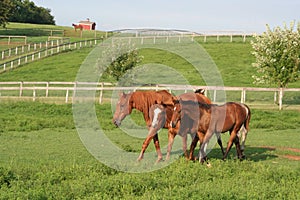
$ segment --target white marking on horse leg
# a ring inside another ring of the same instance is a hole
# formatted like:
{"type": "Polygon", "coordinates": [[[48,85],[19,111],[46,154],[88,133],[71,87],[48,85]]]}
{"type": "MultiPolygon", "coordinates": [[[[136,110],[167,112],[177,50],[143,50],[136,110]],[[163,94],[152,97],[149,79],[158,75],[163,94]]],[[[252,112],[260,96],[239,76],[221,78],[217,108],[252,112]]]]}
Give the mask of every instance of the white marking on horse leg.
{"type": "Polygon", "coordinates": [[[154,110],[154,115],[153,120],[151,125],[152,127],[156,127],[158,124],[159,119],[158,118],[159,114],[163,111],[161,109],[157,108],[154,110]]]}
{"type": "MultiPolygon", "coordinates": [[[[202,155],[201,148],[200,146],[199,155],[199,161],[200,163],[203,157],[204,159],[204,155],[202,155]]],[[[207,141],[204,145],[204,146],[203,150],[205,155],[206,155],[206,152],[208,143],[207,141]]],[[[203,145],[203,144],[202,143],[202,145],[203,145]]]]}
{"type": "Polygon", "coordinates": [[[247,129],[243,126],[242,134],[241,145],[241,150],[244,151],[246,138],[247,136],[247,131],[248,133],[247,129]]]}

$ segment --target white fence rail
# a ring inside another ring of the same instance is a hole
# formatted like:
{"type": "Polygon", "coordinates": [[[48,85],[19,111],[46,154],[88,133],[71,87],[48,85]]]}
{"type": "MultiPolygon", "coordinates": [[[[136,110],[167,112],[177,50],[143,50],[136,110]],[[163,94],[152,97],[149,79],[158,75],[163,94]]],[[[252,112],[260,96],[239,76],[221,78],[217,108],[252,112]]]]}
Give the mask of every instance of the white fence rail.
{"type": "MultiPolygon", "coordinates": [[[[3,63],[0,64],[0,72],[12,69],[24,64],[50,56],[66,50],[70,50],[84,47],[93,46],[97,44],[98,43],[98,39],[91,39],[93,40],[88,40],[75,42],[71,43],[66,43],[52,46],[53,41],[51,42],[49,48],[47,45],[46,48],[36,52],[29,54],[26,55],[10,61],[3,63]]],[[[36,48],[36,46],[35,46],[31,48],[36,48]]],[[[27,47],[30,48],[30,46],[27,47]]]]}
{"type": "Polygon", "coordinates": [[[24,54],[27,54],[31,52],[42,50],[42,49],[55,47],[61,45],[65,43],[69,43],[70,42],[70,38],[62,38],[48,36],[48,41],[36,43],[32,43],[18,46],[1,51],[1,55],[0,59],[4,60],[12,57],[17,56],[24,54]]]}
{"type": "Polygon", "coordinates": [[[231,87],[207,86],[172,85],[160,84],[148,86],[130,87],[121,87],[115,86],[111,83],[107,83],[101,82],[97,83],[91,82],[0,82],[0,99],[10,98],[17,99],[29,98],[35,101],[39,99],[56,98],[64,99],[65,104],[73,101],[76,91],[95,91],[96,98],[100,104],[103,103],[104,99],[111,100],[111,93],[106,92],[119,91],[153,90],[166,89],[174,93],[182,93],[200,88],[206,89],[206,94],[211,98],[213,102],[232,101],[239,101],[243,103],[262,101],[263,102],[267,101],[268,104],[278,103],[280,109],[281,109],[284,101],[283,97],[287,98],[286,101],[290,102],[292,98],[294,105],[300,105],[300,88],[286,88],[282,89],[274,88],[265,88],[243,87],[231,87]],[[227,97],[224,100],[224,91],[227,97]],[[223,92],[222,96],[219,92],[223,92]],[[248,93],[250,97],[247,97],[248,93]]]}
{"type": "Polygon", "coordinates": [[[181,34],[177,35],[168,35],[148,36],[139,36],[113,37],[112,40],[112,44],[116,41],[125,40],[129,42],[129,43],[133,42],[133,41],[142,45],[145,44],[150,44],[165,43],[174,42],[181,43],[181,41],[186,40],[195,41],[193,40],[202,41],[205,43],[209,41],[218,41],[216,42],[222,41],[220,40],[225,41],[226,40],[221,38],[227,38],[226,41],[231,42],[235,41],[239,41],[246,42],[247,38],[252,38],[254,34],[249,34],[233,35],[235,34],[221,35],[201,34],[193,34],[189,35],[185,34],[181,34]],[[210,39],[210,38],[214,38],[215,39],[210,39]]]}

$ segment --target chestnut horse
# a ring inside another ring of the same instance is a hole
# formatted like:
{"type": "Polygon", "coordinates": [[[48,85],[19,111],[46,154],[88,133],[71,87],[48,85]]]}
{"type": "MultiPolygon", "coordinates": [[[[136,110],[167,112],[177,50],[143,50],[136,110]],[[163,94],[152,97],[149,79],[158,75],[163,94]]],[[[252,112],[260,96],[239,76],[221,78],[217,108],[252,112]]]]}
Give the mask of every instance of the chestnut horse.
{"type": "Polygon", "coordinates": [[[82,31],[83,30],[83,26],[79,24],[78,25],[74,24],[71,25],[74,27],[74,28],[76,32],[78,28],[79,29],[82,31]]]}
{"type": "MultiPolygon", "coordinates": [[[[143,113],[143,116],[149,131],[148,135],[143,144],[141,153],[138,159],[139,160],[143,159],[143,154],[149,143],[151,139],[153,139],[156,150],[158,156],[157,161],[158,163],[162,158],[162,154],[160,148],[158,137],[156,130],[153,130],[153,127],[151,127],[153,119],[150,119],[150,114],[149,112],[152,105],[164,103],[166,107],[173,106],[173,95],[169,93],[169,92],[165,90],[160,91],[139,91],[128,93],[129,94],[121,93],[119,96],[119,100],[116,106],[116,109],[113,118],[113,122],[117,127],[120,126],[123,119],[132,112],[132,109],[136,109],[143,113]]],[[[168,128],[165,123],[160,123],[162,127],[168,128]]],[[[171,118],[172,113],[168,112],[171,118]]],[[[171,108],[167,109],[171,111],[171,108]]]]}
{"type": "MultiPolygon", "coordinates": [[[[251,116],[250,108],[245,104],[230,102],[223,104],[225,105],[204,104],[200,102],[196,103],[192,101],[174,100],[174,110],[173,115],[171,121],[172,127],[175,127],[178,121],[185,115],[189,116],[194,122],[193,124],[194,126],[190,128],[193,129],[198,128],[197,134],[200,139],[201,145],[199,153],[199,161],[202,163],[207,160],[205,152],[208,143],[214,132],[218,135],[225,132],[230,131],[230,136],[226,150],[223,156],[223,160],[226,158],[234,142],[237,150],[238,158],[242,159],[244,156],[243,154],[246,137],[249,130],[249,124],[251,116]],[[240,139],[239,131],[243,131],[242,136],[242,149],[240,146],[239,137],[240,139]]],[[[192,154],[195,147],[193,145],[194,141],[193,140],[190,151],[190,154],[192,154]]],[[[193,139],[197,141],[197,138],[193,139]]]]}
{"type": "MultiPolygon", "coordinates": [[[[121,122],[127,115],[131,114],[132,109],[136,109],[142,112],[146,123],[149,130],[147,137],[144,142],[142,148],[141,152],[138,158],[140,161],[143,157],[144,153],[150,142],[153,138],[158,157],[157,162],[162,161],[162,155],[160,149],[157,132],[162,128],[168,128],[168,147],[166,159],[169,159],[174,139],[177,134],[181,130],[185,128],[183,125],[179,131],[180,126],[179,123],[173,128],[170,127],[170,122],[173,112],[173,100],[174,96],[169,93],[165,90],[161,91],[138,91],[127,94],[121,92],[116,108],[113,118],[113,122],[116,126],[120,126],[121,122]]],[[[197,90],[196,93],[187,93],[183,94],[183,98],[187,100],[192,100],[197,99],[197,101],[206,102],[211,102],[208,98],[204,96],[202,90],[197,90]]],[[[183,138],[183,150],[187,156],[186,149],[186,134],[182,134],[183,138]]]]}

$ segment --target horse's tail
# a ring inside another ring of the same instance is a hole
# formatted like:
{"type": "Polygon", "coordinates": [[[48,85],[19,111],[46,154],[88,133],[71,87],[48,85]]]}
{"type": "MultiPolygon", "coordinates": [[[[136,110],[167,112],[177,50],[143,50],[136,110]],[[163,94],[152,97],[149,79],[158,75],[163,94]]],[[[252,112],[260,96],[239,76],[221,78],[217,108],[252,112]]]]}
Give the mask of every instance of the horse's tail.
{"type": "Polygon", "coordinates": [[[241,146],[242,154],[245,148],[245,144],[247,136],[248,133],[250,129],[249,125],[251,117],[251,113],[250,109],[247,105],[243,104],[240,104],[245,108],[246,112],[246,118],[239,132],[242,132],[241,139],[241,146]]]}
{"type": "Polygon", "coordinates": [[[246,105],[244,103],[244,105],[246,109],[247,115],[246,114],[246,119],[244,123],[244,126],[247,131],[251,130],[250,129],[249,124],[250,124],[251,114],[250,108],[246,105]]]}

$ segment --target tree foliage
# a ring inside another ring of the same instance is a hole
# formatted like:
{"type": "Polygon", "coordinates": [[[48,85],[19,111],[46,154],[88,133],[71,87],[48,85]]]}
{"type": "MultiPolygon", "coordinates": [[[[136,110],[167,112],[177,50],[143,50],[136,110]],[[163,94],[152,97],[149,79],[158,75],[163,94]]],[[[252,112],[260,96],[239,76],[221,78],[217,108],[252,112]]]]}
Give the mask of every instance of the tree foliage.
{"type": "Polygon", "coordinates": [[[253,53],[256,59],[256,61],[253,65],[257,70],[258,75],[254,75],[255,83],[259,84],[263,83],[267,83],[274,84],[280,88],[287,87],[289,83],[299,80],[300,66],[300,22],[296,27],[293,21],[288,28],[285,24],[283,28],[277,27],[271,30],[268,24],[267,29],[262,35],[255,36],[255,41],[252,41],[253,53]]]}
{"type": "Polygon", "coordinates": [[[0,0],[0,26],[1,26],[5,28],[11,14],[10,10],[13,8],[13,4],[11,0],[0,0]]]}
{"type": "Polygon", "coordinates": [[[132,46],[128,44],[124,44],[120,43],[115,45],[110,48],[105,52],[106,56],[104,56],[110,60],[105,62],[110,64],[108,66],[106,69],[105,73],[110,76],[114,78],[115,80],[119,81],[122,76],[129,70],[133,68],[139,63],[140,63],[143,57],[138,54],[138,50],[136,49],[132,46]]]}
{"type": "Polygon", "coordinates": [[[54,17],[50,14],[51,10],[47,8],[39,7],[34,4],[34,2],[27,0],[11,0],[13,7],[10,11],[12,13],[9,18],[8,20],[11,22],[31,23],[36,24],[50,24],[55,25],[54,17]]]}

